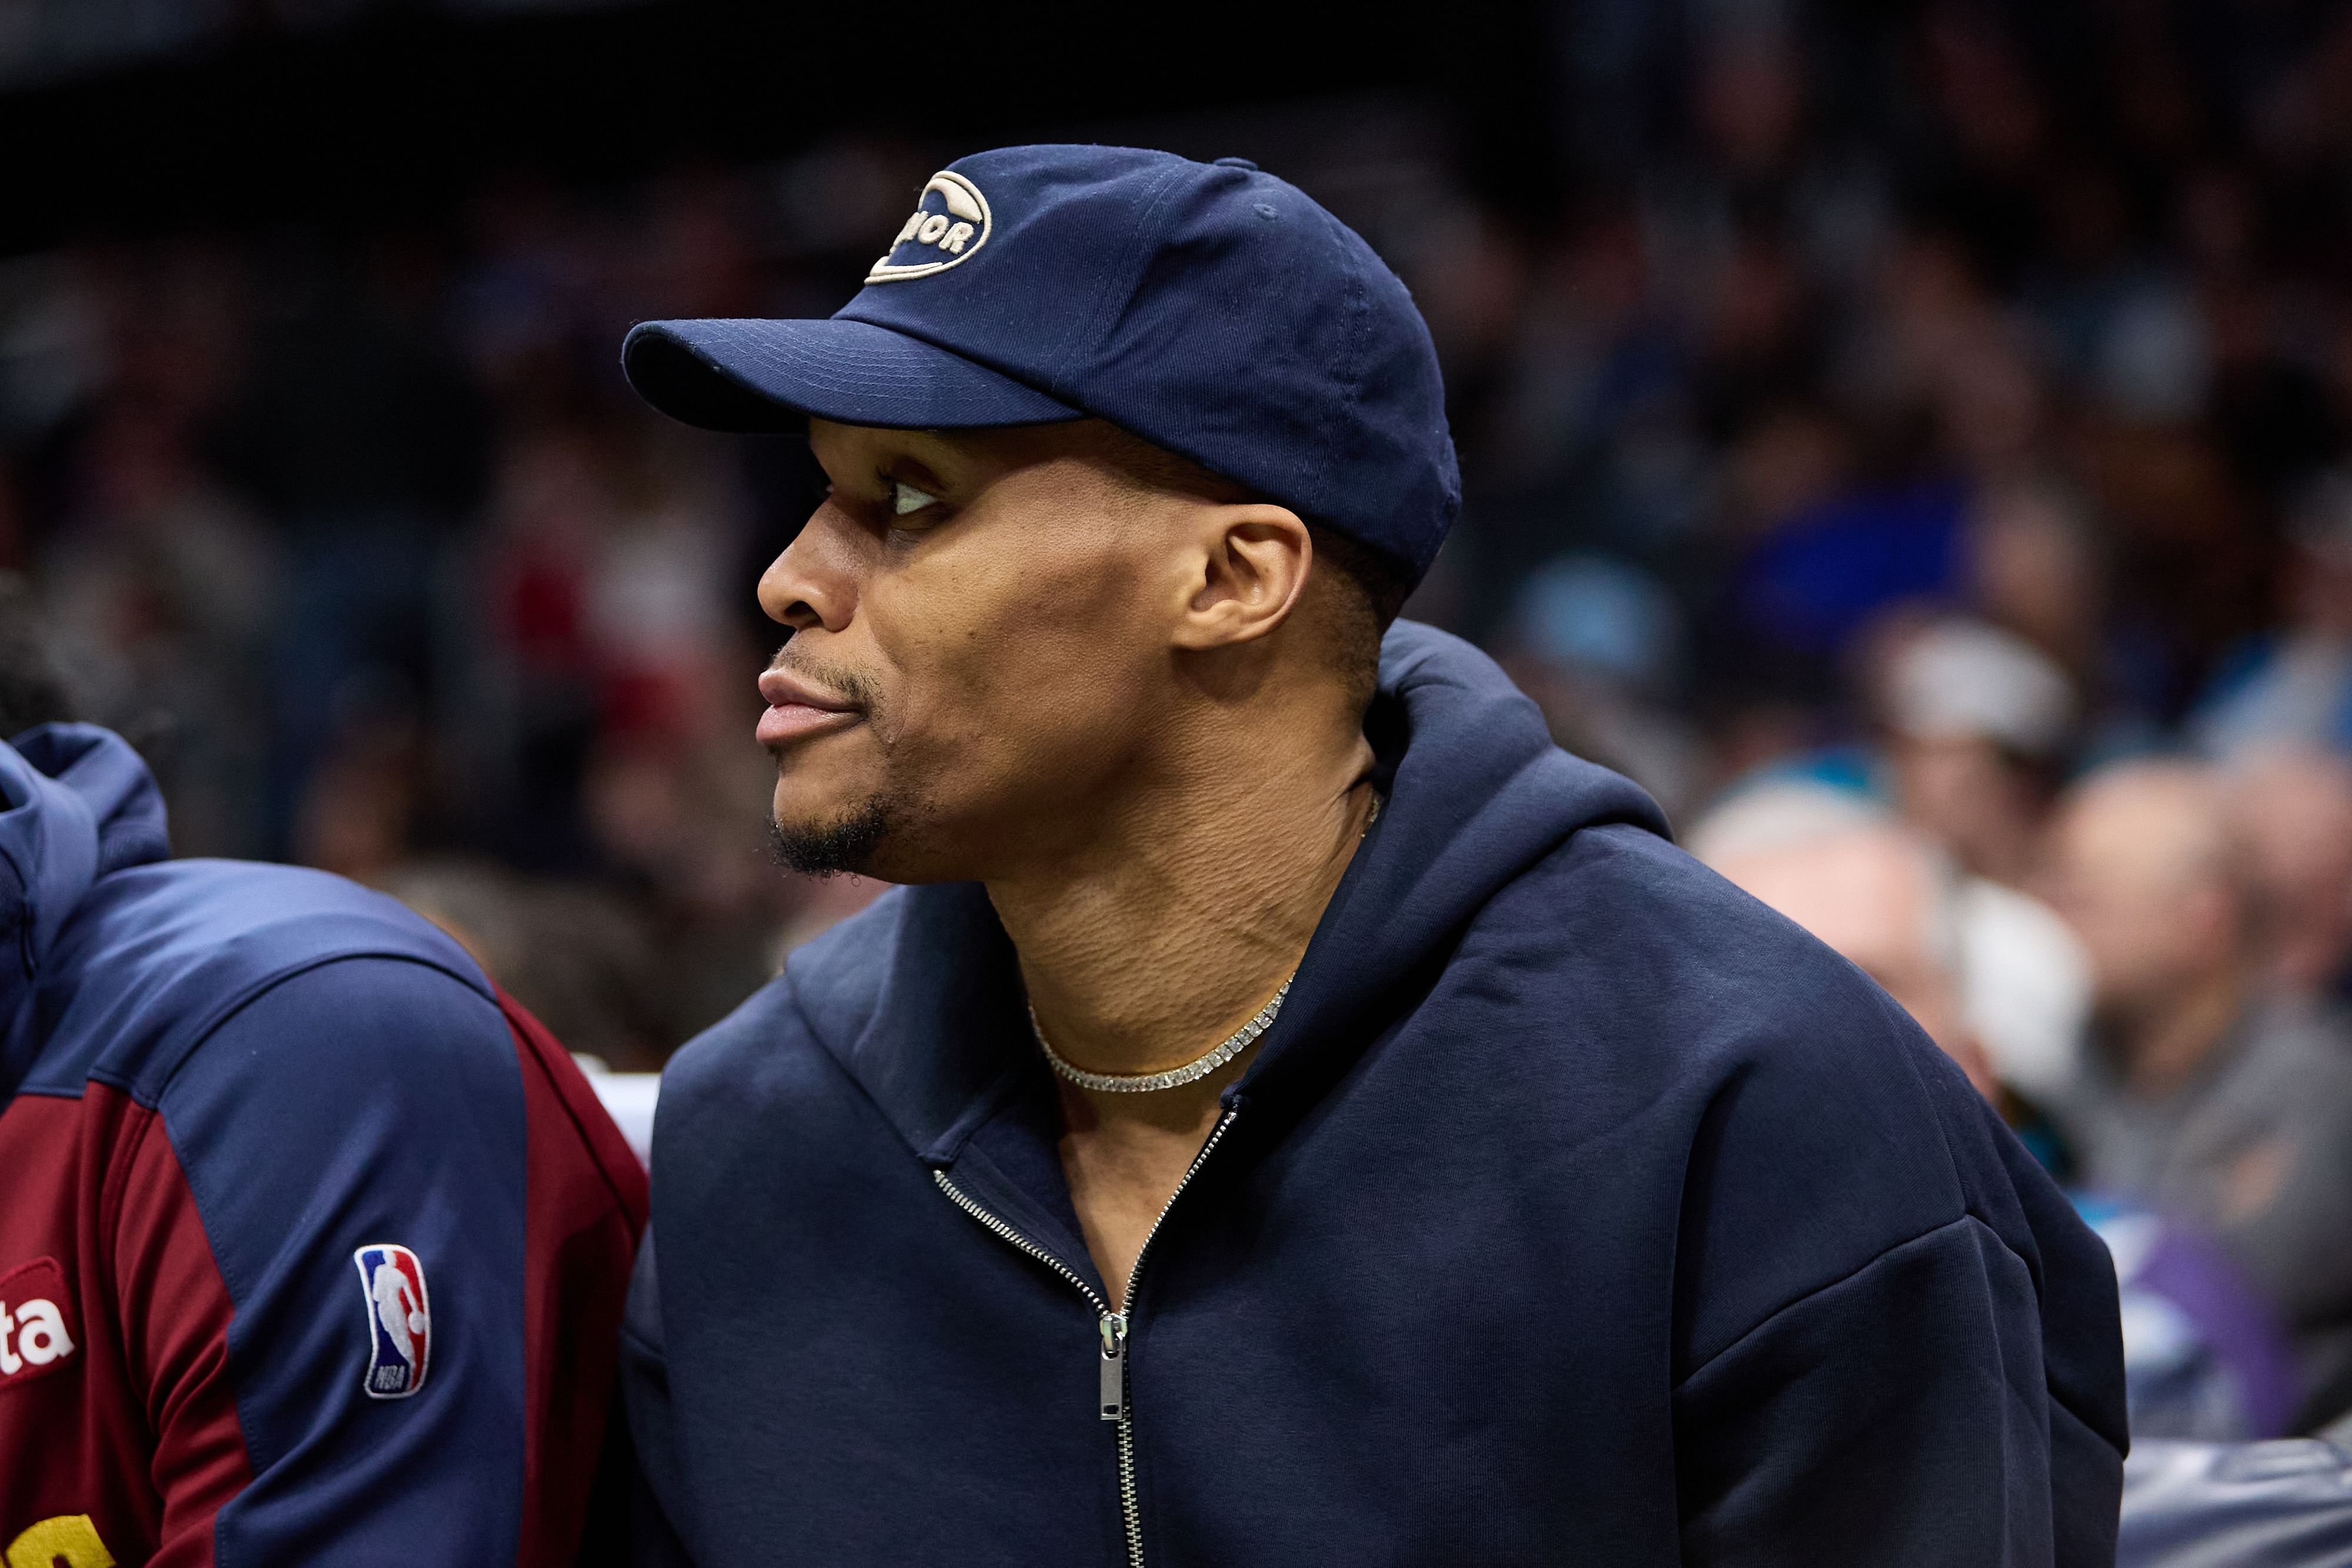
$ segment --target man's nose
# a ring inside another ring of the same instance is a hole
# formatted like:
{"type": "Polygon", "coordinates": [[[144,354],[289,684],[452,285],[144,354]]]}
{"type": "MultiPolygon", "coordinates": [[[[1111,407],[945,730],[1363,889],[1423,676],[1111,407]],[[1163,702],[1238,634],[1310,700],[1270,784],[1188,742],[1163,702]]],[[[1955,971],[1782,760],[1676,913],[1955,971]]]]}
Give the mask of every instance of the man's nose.
{"type": "Polygon", "coordinates": [[[836,632],[845,627],[855,612],[863,552],[858,548],[861,531],[846,514],[828,501],[818,507],[793,540],[764,571],[757,591],[762,611],[772,619],[797,632],[821,627],[836,632]]]}

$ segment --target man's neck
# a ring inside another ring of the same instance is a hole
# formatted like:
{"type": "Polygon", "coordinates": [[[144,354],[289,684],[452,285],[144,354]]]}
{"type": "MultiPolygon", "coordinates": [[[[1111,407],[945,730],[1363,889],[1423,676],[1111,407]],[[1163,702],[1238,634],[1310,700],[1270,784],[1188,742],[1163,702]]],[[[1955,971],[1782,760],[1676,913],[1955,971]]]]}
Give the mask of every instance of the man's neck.
{"type": "Polygon", "coordinates": [[[1363,832],[1372,806],[1370,747],[1360,737],[1285,759],[1279,746],[1219,747],[1223,756],[1195,752],[1180,777],[1120,803],[1099,835],[1063,861],[988,884],[990,896],[1017,950],[1030,1000],[1056,1051],[1080,1068],[1114,1074],[1155,1071],[1195,1060],[1250,1019],[1293,972],[1363,832]]]}
{"type": "Polygon", "coordinates": [[[2121,1062],[2128,1090],[2137,1097],[2151,1101],[2167,1097],[2192,1079],[2227,1039],[2246,1000],[2246,986],[2236,967],[2215,970],[2158,1006],[2148,1008],[2117,1031],[2121,1062]]]}

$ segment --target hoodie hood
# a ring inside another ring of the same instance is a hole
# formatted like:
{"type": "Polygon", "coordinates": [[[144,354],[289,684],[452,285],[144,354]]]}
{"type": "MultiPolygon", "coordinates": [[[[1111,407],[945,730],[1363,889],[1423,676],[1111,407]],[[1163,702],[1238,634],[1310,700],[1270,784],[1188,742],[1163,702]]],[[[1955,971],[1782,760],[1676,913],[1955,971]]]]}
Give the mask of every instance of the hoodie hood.
{"type": "Polygon", "coordinates": [[[101,877],[131,866],[163,860],[169,855],[163,800],[150,771],[128,744],[108,730],[87,725],[56,724],[34,728],[0,746],[0,1026],[13,1043],[36,976],[59,932],[101,877]]]}
{"type": "Polygon", "coordinates": [[[1253,1068],[1226,1092],[1226,1103],[1279,1092],[1318,1065],[1342,1066],[1433,980],[1465,927],[1492,897],[1582,830],[1619,825],[1669,837],[1667,821],[1643,790],[1624,777],[1570,755],[1554,744],[1540,711],[1488,656],[1461,639],[1418,623],[1398,622],[1384,640],[1379,691],[1365,725],[1378,760],[1375,777],[1387,797],[1380,817],[1328,905],[1276,1023],[1253,1068]]]}
{"type": "MultiPolygon", "coordinates": [[[[1666,836],[1664,817],[1637,785],[1558,748],[1537,709],[1493,661],[1464,641],[1423,625],[1399,622],[1385,638],[1379,690],[1366,722],[1386,803],[1327,908],[1277,1020],[1264,1037],[1256,1061],[1226,1097],[1312,1097],[1431,981],[1463,928],[1494,894],[1581,830],[1613,824],[1666,836]]],[[[900,890],[813,945],[790,966],[797,998],[810,1022],[925,1158],[948,1163],[1016,1079],[1043,1071],[1027,1032],[1015,955],[982,887],[964,883],[900,890]],[[889,950],[878,967],[868,955],[877,944],[889,950]]]]}

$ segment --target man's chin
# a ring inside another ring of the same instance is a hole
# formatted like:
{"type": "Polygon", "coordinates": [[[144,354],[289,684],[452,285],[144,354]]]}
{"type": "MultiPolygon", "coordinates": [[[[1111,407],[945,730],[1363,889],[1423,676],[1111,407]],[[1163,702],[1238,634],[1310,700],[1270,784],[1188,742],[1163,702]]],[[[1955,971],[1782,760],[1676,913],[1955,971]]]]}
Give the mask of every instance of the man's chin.
{"type": "Polygon", "coordinates": [[[778,810],[770,818],[772,851],[779,865],[799,873],[822,877],[845,873],[873,874],[876,860],[892,828],[892,815],[885,800],[876,797],[830,814],[813,815],[778,810]]]}

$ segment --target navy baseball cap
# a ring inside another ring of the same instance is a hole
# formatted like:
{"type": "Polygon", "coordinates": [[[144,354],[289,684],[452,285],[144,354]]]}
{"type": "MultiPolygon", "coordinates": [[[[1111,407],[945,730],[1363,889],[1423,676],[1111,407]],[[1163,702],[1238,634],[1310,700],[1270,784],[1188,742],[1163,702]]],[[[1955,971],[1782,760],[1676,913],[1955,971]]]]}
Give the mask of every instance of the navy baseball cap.
{"type": "Polygon", "coordinates": [[[732,433],[795,429],[808,414],[844,423],[892,428],[973,429],[1099,417],[1395,559],[1417,579],[1428,567],[1459,508],[1459,478],[1433,343],[1405,287],[1359,236],[1297,188],[1236,158],[1203,164],[1160,152],[1082,145],[1003,148],[961,159],[934,176],[858,295],[829,319],[690,319],[640,323],[624,343],[625,374],[652,405],[690,424],[732,433]]]}

